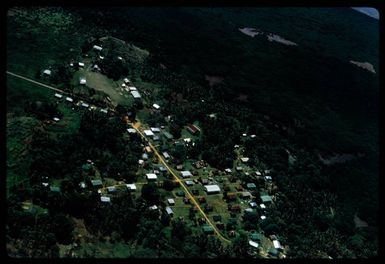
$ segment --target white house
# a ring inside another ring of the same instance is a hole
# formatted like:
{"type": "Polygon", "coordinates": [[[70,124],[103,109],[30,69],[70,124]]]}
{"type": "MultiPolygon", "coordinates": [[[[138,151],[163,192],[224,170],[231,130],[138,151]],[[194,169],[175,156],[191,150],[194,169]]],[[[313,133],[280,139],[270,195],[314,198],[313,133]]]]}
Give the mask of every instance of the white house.
{"type": "Polygon", "coordinates": [[[159,105],[154,103],[153,105],[152,105],[154,109],[159,110],[160,108],[160,106],[159,105]]]}
{"type": "Polygon", "coordinates": [[[128,190],[131,191],[136,191],[137,188],[135,184],[126,184],[128,190]]]}
{"type": "Polygon", "coordinates": [[[128,78],[125,78],[123,79],[124,83],[128,84],[130,82],[128,78]]]}
{"type": "Polygon", "coordinates": [[[108,110],[106,109],[100,109],[100,112],[102,112],[106,114],[108,113],[108,110]]]}
{"type": "Polygon", "coordinates": [[[103,48],[99,46],[95,45],[93,47],[94,50],[101,51],[103,48]]]}
{"type": "Polygon", "coordinates": [[[241,161],[245,163],[249,161],[249,158],[247,157],[243,157],[242,156],[241,161]]]}
{"type": "Polygon", "coordinates": [[[220,187],[217,185],[205,185],[204,187],[206,192],[209,194],[215,193],[219,193],[220,191],[220,187]]]}
{"type": "Polygon", "coordinates": [[[58,98],[62,98],[63,95],[57,93],[56,92],[54,96],[58,98]]]}
{"type": "Polygon", "coordinates": [[[173,210],[169,207],[166,207],[166,211],[168,215],[172,215],[173,214],[173,210]]]}
{"type": "Polygon", "coordinates": [[[153,173],[149,173],[147,174],[146,175],[148,180],[156,180],[157,179],[157,175],[153,173]]]}
{"type": "Polygon", "coordinates": [[[82,104],[81,102],[81,106],[87,108],[89,107],[89,104],[83,102],[82,104]]]}
{"type": "Polygon", "coordinates": [[[66,101],[71,102],[73,102],[73,99],[69,97],[66,97],[66,101]]]}
{"type": "Polygon", "coordinates": [[[79,83],[83,85],[87,84],[86,83],[86,78],[84,77],[80,77],[79,79],[79,83]]]}
{"type": "Polygon", "coordinates": [[[249,245],[253,247],[258,248],[259,244],[251,240],[249,240],[249,245]]]}
{"type": "Polygon", "coordinates": [[[167,200],[169,205],[175,205],[175,203],[174,199],[170,198],[168,199],[167,200]]]}
{"type": "Polygon", "coordinates": [[[279,249],[281,248],[281,245],[279,241],[277,240],[273,240],[272,243],[273,241],[274,248],[279,249]]]}
{"type": "Polygon", "coordinates": [[[56,117],[54,117],[53,120],[57,122],[61,120],[60,119],[56,117]]]}
{"type": "Polygon", "coordinates": [[[134,90],[135,91],[131,91],[131,95],[135,98],[133,99],[137,99],[141,98],[141,96],[138,91],[134,90]]]}
{"type": "Polygon", "coordinates": [[[152,132],[157,133],[158,133],[160,132],[160,128],[156,127],[152,127],[150,128],[152,132]]]}
{"type": "Polygon", "coordinates": [[[105,196],[101,196],[101,198],[100,196],[101,202],[111,202],[111,201],[110,197],[105,196]]]}
{"type": "Polygon", "coordinates": [[[147,137],[151,137],[155,135],[154,134],[151,130],[145,130],[143,131],[144,133],[147,137]]]}
{"type": "Polygon", "coordinates": [[[168,159],[170,158],[170,155],[166,152],[164,152],[162,153],[165,158],[168,159]]]}
{"type": "Polygon", "coordinates": [[[183,178],[187,178],[192,176],[191,172],[189,171],[181,171],[181,174],[183,178]]]}
{"type": "Polygon", "coordinates": [[[131,86],[127,88],[131,91],[137,91],[137,88],[133,86],[131,86]]]}
{"type": "Polygon", "coordinates": [[[86,65],[82,62],[80,62],[78,63],[79,67],[84,67],[86,65]]]}
{"type": "Polygon", "coordinates": [[[44,74],[50,76],[51,74],[51,70],[46,69],[46,70],[43,71],[44,74]]]}
{"type": "Polygon", "coordinates": [[[136,130],[133,128],[128,128],[127,131],[129,133],[136,133],[136,130]]]}

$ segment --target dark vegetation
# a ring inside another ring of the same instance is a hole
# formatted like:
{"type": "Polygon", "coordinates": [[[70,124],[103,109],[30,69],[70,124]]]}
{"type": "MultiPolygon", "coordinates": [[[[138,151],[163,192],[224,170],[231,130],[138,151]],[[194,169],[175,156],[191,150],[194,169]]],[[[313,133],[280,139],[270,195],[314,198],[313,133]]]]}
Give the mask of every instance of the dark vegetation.
{"type": "MultiPolygon", "coordinates": [[[[371,257],[378,254],[378,138],[379,84],[377,76],[349,64],[350,59],[371,62],[378,70],[378,22],[349,9],[273,9],[217,8],[132,8],[74,9],[69,8],[60,11],[71,15],[73,21],[83,18],[78,30],[87,36],[97,38],[109,34],[150,51],[149,60],[140,66],[139,79],[161,84],[161,97],[168,101],[159,116],[154,115],[148,124],[160,124],[162,116],[173,115],[172,133],[177,139],[184,124],[199,121],[203,136],[193,149],[180,149],[173,154],[182,158],[186,155],[204,158],[211,166],[222,169],[232,166],[234,145],[240,142],[242,133],[255,134],[256,138],[247,140],[245,152],[252,164],[271,168],[279,191],[275,209],[261,227],[268,234],[281,233],[281,242],[290,244],[289,257],[324,257],[324,252],[332,257],[371,257]],[[297,43],[296,47],[285,46],[259,37],[250,38],[237,30],[242,27],[253,27],[278,34],[297,43]],[[352,160],[327,166],[320,161],[319,156],[328,157],[338,153],[363,154],[352,160]],[[204,78],[204,74],[224,77],[224,81],[211,87],[204,78]],[[355,214],[368,223],[369,227],[356,229],[353,220],[355,214]],[[286,149],[297,158],[290,166],[286,149]],[[215,112],[216,118],[208,117],[215,112]]],[[[140,138],[123,139],[124,127],[119,117],[109,118],[87,112],[82,115],[79,131],[71,135],[55,136],[41,129],[35,131],[32,138],[31,161],[28,173],[31,183],[31,190],[18,190],[8,200],[7,234],[11,246],[20,249],[9,254],[16,256],[58,256],[58,250],[54,242],[65,244],[71,243],[72,217],[82,218],[92,233],[119,234],[116,241],[137,242],[142,248],[132,253],[132,257],[238,257],[248,255],[243,249],[248,240],[242,236],[238,237],[231,247],[224,247],[215,239],[193,234],[184,221],[171,220],[163,212],[160,219],[148,210],[148,205],[160,203],[158,189],[150,184],[143,187],[142,198],[134,201],[128,195],[114,201],[112,206],[100,204],[98,196],[77,192],[78,183],[83,180],[81,166],[90,158],[97,164],[101,174],[114,178],[135,179],[136,164],[141,151],[140,138]],[[38,185],[42,177],[58,177],[65,192],[55,195],[38,185]],[[21,211],[19,202],[28,199],[49,211],[47,215],[36,217],[21,211]]],[[[55,50],[53,43],[64,42],[53,33],[43,40],[36,35],[41,32],[38,27],[28,35],[18,28],[25,23],[8,18],[8,57],[11,70],[17,70],[41,53],[41,45],[48,42],[52,53],[40,57],[65,54],[55,50]],[[23,62],[20,55],[35,49],[39,50],[23,62]],[[10,45],[11,41],[28,40],[29,45],[10,45]]],[[[18,109],[15,114],[32,116],[41,120],[59,114],[54,106],[48,102],[40,104],[10,92],[7,97],[8,109],[18,109]],[[21,97],[23,109],[14,101],[21,97]]],[[[110,60],[103,66],[108,76],[118,78],[135,70],[119,66],[117,61],[110,60]]],[[[79,56],[82,41],[75,36],[74,51],[69,52],[72,57],[79,56]]],[[[254,216],[247,216],[243,227],[247,230],[253,229],[254,216]]],[[[63,77],[54,82],[66,83],[66,68],[60,68],[63,77]]],[[[32,75],[44,65],[37,60],[39,65],[27,70],[32,75]]],[[[72,32],[74,28],[71,23],[64,32],[72,32]]]]}

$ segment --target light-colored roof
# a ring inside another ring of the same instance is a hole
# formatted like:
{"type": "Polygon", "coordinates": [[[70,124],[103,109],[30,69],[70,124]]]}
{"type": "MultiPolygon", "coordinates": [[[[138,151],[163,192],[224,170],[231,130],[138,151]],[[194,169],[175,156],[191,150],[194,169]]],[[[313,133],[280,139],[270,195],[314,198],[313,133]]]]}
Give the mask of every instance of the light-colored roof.
{"type": "Polygon", "coordinates": [[[82,67],[84,67],[85,64],[83,62],[79,62],[78,65],[82,67]]]}
{"type": "Polygon", "coordinates": [[[138,91],[134,90],[135,91],[131,91],[131,95],[135,98],[141,98],[141,96],[138,91]]]}
{"type": "Polygon", "coordinates": [[[272,200],[271,196],[267,195],[262,195],[260,196],[261,200],[265,203],[266,202],[272,202],[272,200]]]}
{"type": "Polygon", "coordinates": [[[101,112],[107,113],[109,111],[106,109],[100,109],[100,113],[101,112]]]}
{"type": "Polygon", "coordinates": [[[128,128],[127,131],[129,133],[136,133],[136,130],[133,128],[128,128]]]}
{"type": "Polygon", "coordinates": [[[154,103],[152,106],[154,107],[152,108],[158,109],[161,107],[159,105],[154,103]]]}
{"type": "Polygon", "coordinates": [[[166,211],[168,214],[172,214],[173,212],[173,211],[170,207],[166,207],[166,211]]]}
{"type": "Polygon", "coordinates": [[[136,190],[137,189],[135,184],[126,184],[127,188],[130,190],[136,190]]]}
{"type": "Polygon", "coordinates": [[[156,127],[152,127],[150,128],[152,132],[160,132],[160,128],[156,127]]]}
{"type": "Polygon", "coordinates": [[[184,142],[188,143],[191,142],[191,138],[184,138],[184,140],[183,138],[184,142]]]}
{"type": "Polygon", "coordinates": [[[60,93],[55,93],[55,95],[54,96],[58,98],[62,98],[63,95],[59,94],[60,93]]]}
{"type": "Polygon", "coordinates": [[[261,172],[259,171],[254,172],[256,173],[256,175],[260,176],[261,174],[261,172]]]}
{"type": "Polygon", "coordinates": [[[265,209],[266,208],[265,204],[261,203],[263,204],[260,204],[260,208],[265,209]]]}
{"type": "Polygon", "coordinates": [[[123,80],[125,83],[129,83],[129,79],[128,78],[124,78],[123,80]]]}
{"type": "Polygon", "coordinates": [[[94,44],[93,49],[100,51],[102,50],[102,47],[95,45],[94,44]]]}
{"type": "Polygon", "coordinates": [[[188,177],[192,176],[191,172],[189,171],[181,171],[182,177],[185,177],[183,178],[188,177]]]}
{"type": "Polygon", "coordinates": [[[171,156],[166,152],[164,152],[162,153],[165,158],[169,158],[171,156]]]}
{"type": "Polygon", "coordinates": [[[185,181],[186,185],[194,185],[193,181],[186,181],[186,183],[185,181]]]}
{"type": "Polygon", "coordinates": [[[266,219],[266,216],[263,215],[259,217],[263,220],[266,219]]]}
{"type": "Polygon", "coordinates": [[[139,161],[138,159],[138,162],[140,165],[144,163],[144,160],[140,159],[139,161]]]}
{"type": "Polygon", "coordinates": [[[88,108],[89,106],[90,105],[86,103],[82,103],[81,106],[88,108]]]}
{"type": "Polygon", "coordinates": [[[241,161],[244,162],[248,162],[249,160],[249,158],[248,157],[245,157],[241,158],[241,161]]]}
{"type": "Polygon", "coordinates": [[[51,75],[51,70],[46,69],[46,70],[43,71],[44,74],[51,75]]]}
{"type": "Polygon", "coordinates": [[[102,202],[110,202],[111,201],[110,197],[105,196],[101,196],[100,198],[102,202]]]}
{"type": "Polygon", "coordinates": [[[80,77],[79,81],[81,85],[82,84],[86,84],[86,78],[84,77],[80,77]]]}
{"type": "Polygon", "coordinates": [[[210,193],[211,192],[220,192],[220,187],[217,185],[206,185],[203,187],[207,190],[206,191],[210,193]]]}
{"type": "Polygon", "coordinates": [[[259,244],[251,240],[249,240],[249,245],[254,246],[252,247],[258,248],[259,244]]]}
{"type": "Polygon", "coordinates": [[[69,97],[66,97],[66,101],[73,102],[73,99],[69,97]]]}
{"type": "Polygon", "coordinates": [[[158,207],[155,205],[151,206],[150,205],[149,209],[154,210],[156,210],[158,207]]]}
{"type": "Polygon", "coordinates": [[[137,88],[133,86],[131,86],[127,88],[131,91],[137,91],[137,88]]]}
{"type": "Polygon", "coordinates": [[[150,180],[151,179],[157,179],[157,175],[153,173],[149,173],[145,175],[148,177],[146,178],[150,180]]]}
{"type": "Polygon", "coordinates": [[[54,117],[53,120],[57,122],[58,121],[60,121],[60,119],[56,117],[54,117]]]}
{"type": "Polygon", "coordinates": [[[174,199],[170,198],[166,200],[169,202],[167,203],[171,204],[175,204],[175,203],[174,199]]]}
{"type": "Polygon", "coordinates": [[[116,191],[116,187],[114,186],[108,186],[107,189],[109,192],[113,192],[116,191]]]}
{"type": "Polygon", "coordinates": [[[229,173],[233,172],[232,171],[230,168],[226,168],[225,171],[229,173]]]}
{"type": "Polygon", "coordinates": [[[274,248],[278,249],[281,248],[281,245],[279,241],[277,240],[273,240],[272,243],[273,241],[274,248]]]}
{"type": "Polygon", "coordinates": [[[150,130],[145,130],[143,131],[146,136],[154,136],[154,133],[150,130]]]}

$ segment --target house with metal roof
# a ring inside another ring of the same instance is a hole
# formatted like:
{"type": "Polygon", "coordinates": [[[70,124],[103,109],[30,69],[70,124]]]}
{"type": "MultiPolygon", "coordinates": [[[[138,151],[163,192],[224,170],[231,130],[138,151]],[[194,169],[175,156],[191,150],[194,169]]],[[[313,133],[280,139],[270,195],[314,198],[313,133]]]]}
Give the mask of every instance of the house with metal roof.
{"type": "Polygon", "coordinates": [[[172,209],[170,207],[166,207],[166,210],[167,214],[172,216],[174,214],[172,209]]]}
{"type": "Polygon", "coordinates": [[[181,171],[181,174],[183,178],[187,178],[192,176],[191,172],[189,171],[181,171]]]}
{"type": "Polygon", "coordinates": [[[147,179],[150,181],[158,180],[157,179],[157,175],[153,173],[150,173],[146,174],[147,179]]]}
{"type": "Polygon", "coordinates": [[[220,191],[220,187],[217,185],[205,185],[204,187],[206,192],[209,194],[219,193],[220,191]]]}
{"type": "Polygon", "coordinates": [[[127,189],[130,191],[136,191],[137,188],[135,184],[126,184],[127,189]]]}

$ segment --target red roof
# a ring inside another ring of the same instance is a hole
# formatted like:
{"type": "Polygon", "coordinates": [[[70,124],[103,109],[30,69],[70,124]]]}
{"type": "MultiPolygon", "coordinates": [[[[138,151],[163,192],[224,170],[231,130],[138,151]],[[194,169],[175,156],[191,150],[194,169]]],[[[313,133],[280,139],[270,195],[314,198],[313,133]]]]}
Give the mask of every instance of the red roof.
{"type": "Polygon", "coordinates": [[[200,131],[200,129],[194,125],[193,124],[189,124],[188,123],[187,128],[191,133],[195,134],[195,133],[200,131]]]}

